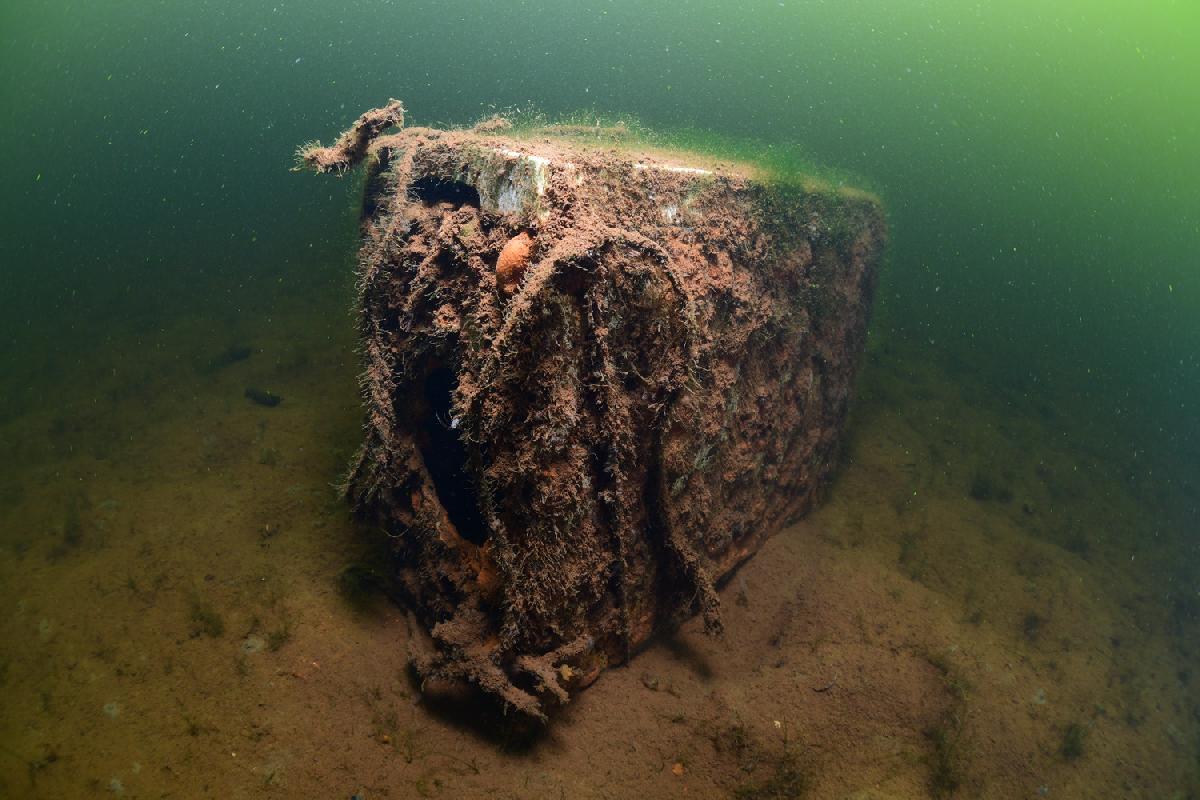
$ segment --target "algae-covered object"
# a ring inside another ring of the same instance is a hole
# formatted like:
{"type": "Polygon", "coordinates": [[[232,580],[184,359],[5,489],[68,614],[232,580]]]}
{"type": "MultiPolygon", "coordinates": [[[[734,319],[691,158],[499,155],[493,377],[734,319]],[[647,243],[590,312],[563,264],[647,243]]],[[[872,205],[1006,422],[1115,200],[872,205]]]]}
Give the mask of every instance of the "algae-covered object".
{"type": "Polygon", "coordinates": [[[886,234],[881,206],[868,194],[812,182],[772,183],[750,167],[695,154],[640,149],[622,129],[553,127],[519,131],[495,119],[469,130],[402,129],[403,107],[396,101],[363,115],[332,147],[302,147],[301,164],[325,173],[367,163],[359,273],[366,435],[348,476],[347,493],[356,511],[388,532],[395,544],[395,578],[427,634],[414,662],[425,678],[472,681],[522,712],[541,717],[547,699],[562,701],[645,643],[655,631],[699,611],[713,633],[721,626],[716,584],[782,526],[806,512],[828,477],[864,338],[877,267],[886,234]]]}

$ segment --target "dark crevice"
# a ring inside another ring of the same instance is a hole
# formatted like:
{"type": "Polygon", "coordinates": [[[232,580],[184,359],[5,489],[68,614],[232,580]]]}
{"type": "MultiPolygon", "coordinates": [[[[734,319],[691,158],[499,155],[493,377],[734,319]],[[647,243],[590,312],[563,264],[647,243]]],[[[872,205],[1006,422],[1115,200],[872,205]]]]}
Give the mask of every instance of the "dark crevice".
{"type": "Polygon", "coordinates": [[[410,194],[423,203],[430,206],[442,203],[449,203],[457,207],[466,205],[480,208],[480,197],[478,191],[471,185],[464,183],[439,179],[427,176],[414,181],[410,185],[409,190],[410,194]]]}
{"type": "Polygon", "coordinates": [[[421,421],[420,449],[426,467],[433,481],[439,500],[460,536],[476,545],[481,544],[488,538],[488,530],[480,511],[477,495],[466,470],[468,454],[452,412],[452,398],[458,381],[452,371],[442,366],[432,370],[426,378],[424,388],[426,412],[421,421]]]}
{"type": "Polygon", "coordinates": [[[690,604],[679,587],[686,586],[686,577],[680,567],[679,561],[673,552],[668,541],[668,526],[665,505],[662,456],[663,450],[663,431],[655,431],[656,445],[647,464],[646,476],[642,488],[642,503],[646,511],[646,535],[654,554],[653,562],[660,567],[655,577],[655,592],[659,606],[669,612],[660,619],[660,624],[667,629],[673,629],[681,620],[683,613],[690,613],[690,604]]]}

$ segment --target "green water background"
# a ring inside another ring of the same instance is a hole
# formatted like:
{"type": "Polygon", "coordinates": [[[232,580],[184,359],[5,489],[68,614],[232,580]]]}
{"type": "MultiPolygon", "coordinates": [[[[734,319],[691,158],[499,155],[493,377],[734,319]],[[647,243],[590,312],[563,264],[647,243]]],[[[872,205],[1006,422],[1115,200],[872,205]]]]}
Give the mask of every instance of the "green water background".
{"type": "Polygon", "coordinates": [[[584,109],[633,114],[654,128],[691,127],[765,142],[787,158],[812,159],[860,174],[887,202],[894,234],[873,333],[1016,394],[1045,394],[1132,469],[1154,470],[1186,507],[1200,471],[1200,80],[1200,7],[1185,1],[835,2],[383,2],[60,2],[0,6],[0,361],[7,365],[0,419],[46,401],[38,376],[124,326],[155,330],[177,316],[247,306],[277,288],[347,284],[354,246],[355,183],[289,173],[294,146],[308,138],[330,139],[362,111],[399,96],[419,124],[467,124],[499,108],[532,106],[551,115],[584,109]]]}

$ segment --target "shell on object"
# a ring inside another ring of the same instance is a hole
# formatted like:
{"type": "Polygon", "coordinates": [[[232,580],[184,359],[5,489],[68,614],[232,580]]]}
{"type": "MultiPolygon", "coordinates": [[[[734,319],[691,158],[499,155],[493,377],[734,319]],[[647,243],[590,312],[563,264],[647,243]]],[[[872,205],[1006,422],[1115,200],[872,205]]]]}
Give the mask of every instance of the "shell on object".
{"type": "Polygon", "coordinates": [[[496,273],[497,283],[501,290],[507,293],[514,292],[525,270],[529,264],[533,242],[528,233],[523,231],[508,241],[502,249],[496,262],[496,273]]]}

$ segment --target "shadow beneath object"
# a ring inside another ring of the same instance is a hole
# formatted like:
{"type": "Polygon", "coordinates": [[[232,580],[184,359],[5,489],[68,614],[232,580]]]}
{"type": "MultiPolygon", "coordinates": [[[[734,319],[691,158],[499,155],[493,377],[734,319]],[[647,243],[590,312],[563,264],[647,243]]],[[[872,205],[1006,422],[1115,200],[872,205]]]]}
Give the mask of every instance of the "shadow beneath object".
{"type": "Polygon", "coordinates": [[[389,612],[394,610],[394,602],[387,590],[387,578],[366,564],[371,562],[360,561],[347,566],[338,574],[337,581],[338,592],[342,599],[359,621],[374,621],[383,622],[390,619],[389,612]]]}
{"type": "Polygon", "coordinates": [[[395,578],[395,554],[392,540],[382,531],[352,520],[344,529],[338,545],[339,551],[349,554],[349,558],[333,580],[338,594],[357,622],[364,623],[391,624],[394,619],[394,610],[405,608],[395,578]]]}
{"type": "Polygon", "coordinates": [[[675,659],[701,679],[707,681],[713,677],[713,670],[707,658],[700,652],[677,630],[669,630],[659,635],[658,642],[675,659]]]}
{"type": "MultiPolygon", "coordinates": [[[[495,696],[484,692],[475,686],[435,680],[424,681],[410,663],[405,671],[411,691],[420,698],[419,705],[431,716],[442,722],[472,735],[479,740],[508,754],[520,756],[532,755],[537,748],[555,740],[550,729],[553,722],[545,724],[526,716],[506,710],[504,703],[495,696]]],[[[566,709],[546,709],[552,717],[560,715],[554,712],[566,709]]]]}

